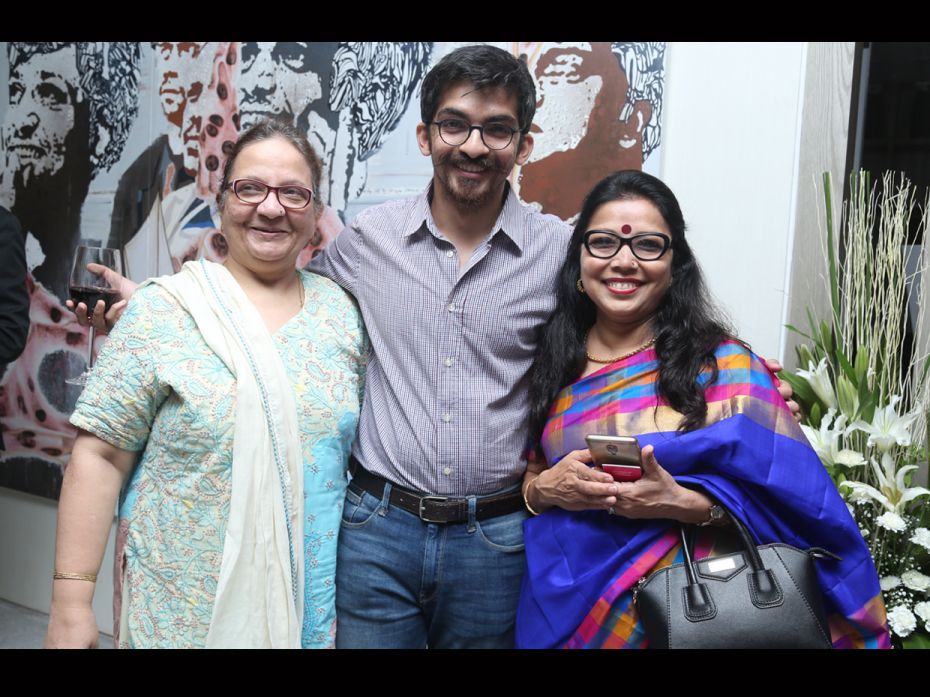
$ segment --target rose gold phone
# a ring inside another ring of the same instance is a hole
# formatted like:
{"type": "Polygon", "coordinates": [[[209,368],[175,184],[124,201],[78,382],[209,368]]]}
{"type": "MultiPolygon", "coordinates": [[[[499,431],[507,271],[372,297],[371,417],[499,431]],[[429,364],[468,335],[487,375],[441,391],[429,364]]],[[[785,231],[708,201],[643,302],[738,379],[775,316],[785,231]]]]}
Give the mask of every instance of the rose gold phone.
{"type": "Polygon", "coordinates": [[[587,435],[586,440],[595,464],[608,473],[617,481],[634,481],[642,477],[641,460],[641,449],[636,438],[627,436],[587,435]]]}

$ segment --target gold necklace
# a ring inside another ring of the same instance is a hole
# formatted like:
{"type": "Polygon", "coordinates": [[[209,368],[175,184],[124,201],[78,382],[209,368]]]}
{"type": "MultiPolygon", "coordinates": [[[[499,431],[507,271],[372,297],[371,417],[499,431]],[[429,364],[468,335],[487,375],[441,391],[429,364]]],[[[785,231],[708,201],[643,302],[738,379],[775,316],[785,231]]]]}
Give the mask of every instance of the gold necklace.
{"type": "Polygon", "coordinates": [[[589,329],[585,336],[584,341],[586,349],[586,356],[589,361],[600,364],[611,364],[628,358],[648,348],[654,344],[656,340],[654,337],[636,349],[620,356],[607,359],[603,359],[595,358],[587,349],[588,338],[590,331],[589,329]]]}

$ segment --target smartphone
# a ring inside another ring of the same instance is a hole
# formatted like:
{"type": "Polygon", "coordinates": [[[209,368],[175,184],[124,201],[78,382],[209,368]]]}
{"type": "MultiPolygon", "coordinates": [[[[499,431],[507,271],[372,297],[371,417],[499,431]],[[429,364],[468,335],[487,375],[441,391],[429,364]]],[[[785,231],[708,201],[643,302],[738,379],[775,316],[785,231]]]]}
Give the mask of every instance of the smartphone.
{"type": "Polygon", "coordinates": [[[594,462],[618,481],[634,481],[642,477],[641,460],[641,448],[636,438],[627,436],[587,435],[586,440],[594,462]]]}

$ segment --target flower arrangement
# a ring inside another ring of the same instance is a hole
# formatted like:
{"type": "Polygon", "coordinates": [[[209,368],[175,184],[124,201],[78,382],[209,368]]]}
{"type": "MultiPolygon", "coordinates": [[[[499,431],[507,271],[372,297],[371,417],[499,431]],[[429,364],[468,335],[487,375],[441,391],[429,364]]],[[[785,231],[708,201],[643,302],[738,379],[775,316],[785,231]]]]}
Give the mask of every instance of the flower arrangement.
{"type": "Polygon", "coordinates": [[[915,188],[906,178],[887,173],[874,188],[867,173],[861,172],[851,180],[851,193],[836,231],[830,177],[825,173],[827,283],[832,317],[818,323],[808,311],[809,333],[788,325],[810,342],[797,347],[799,371],[780,374],[793,388],[803,413],[802,429],[839,488],[870,549],[879,574],[893,641],[898,647],[930,647],[930,491],[915,481],[920,464],[928,461],[928,409],[930,405],[930,321],[926,315],[921,284],[930,282],[930,252],[925,246],[930,218],[927,201],[919,214],[915,188]]]}

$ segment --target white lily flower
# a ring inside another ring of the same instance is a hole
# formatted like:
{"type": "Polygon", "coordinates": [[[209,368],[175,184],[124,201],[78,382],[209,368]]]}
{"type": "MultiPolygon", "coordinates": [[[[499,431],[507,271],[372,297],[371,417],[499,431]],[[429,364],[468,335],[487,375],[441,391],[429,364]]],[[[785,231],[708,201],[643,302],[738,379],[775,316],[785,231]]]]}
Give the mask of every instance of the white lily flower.
{"type": "Polygon", "coordinates": [[[807,381],[819,399],[830,409],[835,409],[837,406],[837,400],[834,388],[832,384],[827,366],[826,358],[822,358],[815,368],[812,361],[808,361],[808,370],[798,369],[795,373],[807,381]]]}
{"type": "Polygon", "coordinates": [[[878,489],[862,482],[844,481],[839,485],[853,490],[855,498],[868,497],[881,504],[887,511],[898,515],[903,514],[906,504],[919,497],[930,495],[930,490],[923,487],[905,487],[905,475],[912,470],[917,469],[917,465],[907,465],[896,469],[894,458],[886,451],[882,456],[882,466],[878,465],[874,458],[871,461],[871,466],[879,485],[878,489]]]}
{"type": "Polygon", "coordinates": [[[849,428],[862,431],[869,434],[868,447],[877,446],[882,453],[887,452],[893,445],[908,446],[911,442],[911,436],[908,429],[919,414],[921,405],[917,405],[913,411],[900,417],[895,410],[895,406],[900,400],[900,396],[895,395],[890,398],[889,404],[884,409],[876,409],[871,424],[859,420],[851,424],[849,428]]]}
{"type": "Polygon", "coordinates": [[[830,466],[837,464],[848,466],[863,465],[867,463],[860,453],[847,449],[840,449],[840,440],[848,431],[846,427],[847,419],[845,415],[837,416],[834,424],[833,420],[837,410],[831,408],[823,417],[818,430],[804,424],[800,425],[811,446],[825,465],[830,466]]]}

